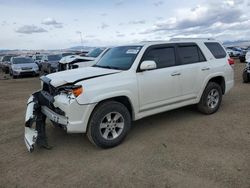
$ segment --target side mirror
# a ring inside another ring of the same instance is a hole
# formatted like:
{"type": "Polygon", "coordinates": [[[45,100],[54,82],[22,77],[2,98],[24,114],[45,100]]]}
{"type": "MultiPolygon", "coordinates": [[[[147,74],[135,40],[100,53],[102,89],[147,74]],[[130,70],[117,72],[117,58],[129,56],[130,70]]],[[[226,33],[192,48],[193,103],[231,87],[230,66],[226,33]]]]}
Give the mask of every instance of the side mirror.
{"type": "Polygon", "coordinates": [[[152,70],[157,68],[156,62],[151,60],[146,60],[148,61],[143,61],[140,66],[140,70],[143,71],[152,70]]]}

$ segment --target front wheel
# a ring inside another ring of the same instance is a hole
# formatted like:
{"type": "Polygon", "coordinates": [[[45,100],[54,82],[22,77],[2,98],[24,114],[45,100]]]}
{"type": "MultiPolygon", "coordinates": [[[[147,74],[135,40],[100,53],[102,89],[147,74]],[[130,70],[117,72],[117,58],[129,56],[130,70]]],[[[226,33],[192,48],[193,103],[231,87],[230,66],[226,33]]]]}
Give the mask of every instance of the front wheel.
{"type": "Polygon", "coordinates": [[[97,106],[92,115],[89,122],[88,128],[87,135],[90,141],[97,146],[103,148],[109,148],[114,147],[120,144],[125,138],[130,128],[131,124],[131,117],[129,112],[127,108],[122,104],[118,102],[114,101],[108,101],[103,103],[102,103],[98,106],[97,106]]]}
{"type": "Polygon", "coordinates": [[[198,110],[203,113],[206,114],[212,114],[218,111],[219,108],[222,100],[222,91],[221,86],[214,82],[209,82],[206,87],[203,93],[199,103],[198,104],[198,110]]]}

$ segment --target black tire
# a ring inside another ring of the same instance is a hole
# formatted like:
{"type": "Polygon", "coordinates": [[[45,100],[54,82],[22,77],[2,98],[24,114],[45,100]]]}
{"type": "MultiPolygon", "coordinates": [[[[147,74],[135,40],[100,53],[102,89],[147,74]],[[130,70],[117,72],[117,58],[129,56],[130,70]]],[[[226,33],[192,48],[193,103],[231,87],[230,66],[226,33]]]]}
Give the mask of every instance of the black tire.
{"type": "Polygon", "coordinates": [[[244,72],[242,74],[243,82],[243,83],[247,83],[250,82],[250,78],[248,77],[250,77],[246,69],[242,71],[244,72]]]}
{"type": "Polygon", "coordinates": [[[93,112],[90,119],[88,126],[87,135],[90,141],[95,145],[102,148],[111,148],[116,146],[120,144],[125,138],[130,129],[131,125],[131,117],[129,112],[127,108],[122,104],[118,102],[114,101],[106,101],[97,106],[93,112]],[[107,119],[108,114],[111,114],[111,119],[109,120],[114,120],[114,121],[114,122],[108,122],[108,117],[107,119]],[[106,124],[107,124],[107,128],[101,128],[101,123],[106,124]],[[117,121],[115,121],[115,117],[116,115],[121,116],[117,121]],[[123,128],[119,128],[118,123],[123,123],[123,128]],[[111,138],[114,136],[113,133],[114,130],[116,134],[117,132],[116,138],[111,138]],[[107,138],[103,138],[106,136],[104,136],[106,131],[110,133],[107,134],[107,138]],[[104,121],[107,120],[107,122],[104,121]]]}
{"type": "Polygon", "coordinates": [[[214,82],[209,82],[206,87],[204,91],[203,92],[202,96],[199,103],[198,104],[198,110],[203,113],[206,114],[212,114],[218,111],[219,108],[222,100],[222,89],[219,84],[218,84],[214,82]],[[216,91],[216,97],[218,94],[218,97],[212,99],[208,99],[212,91],[213,92],[216,91]],[[214,100],[216,101],[213,101],[214,100]],[[212,101],[214,102],[211,102],[212,101]],[[214,103],[216,104],[213,104],[214,103]]]}

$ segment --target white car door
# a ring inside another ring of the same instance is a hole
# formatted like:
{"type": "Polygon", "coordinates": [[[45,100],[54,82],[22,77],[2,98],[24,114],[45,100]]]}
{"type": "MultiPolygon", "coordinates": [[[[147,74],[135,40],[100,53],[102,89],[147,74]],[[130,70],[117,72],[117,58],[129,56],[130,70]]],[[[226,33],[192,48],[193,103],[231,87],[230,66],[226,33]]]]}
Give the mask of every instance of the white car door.
{"type": "Polygon", "coordinates": [[[183,98],[184,100],[195,99],[198,95],[205,79],[209,75],[211,68],[210,64],[207,62],[203,54],[197,44],[193,43],[186,43],[182,44],[178,44],[177,47],[178,57],[181,65],[180,66],[181,78],[180,76],[181,81],[181,85],[183,98]]]}
{"type": "Polygon", "coordinates": [[[146,51],[142,59],[142,61],[150,60],[154,60],[156,62],[157,68],[153,70],[145,71],[142,72],[138,69],[137,76],[139,92],[140,111],[144,111],[151,110],[155,108],[162,107],[171,103],[172,104],[178,100],[177,98],[181,95],[180,78],[180,67],[176,65],[176,59],[175,50],[174,46],[168,45],[156,45],[158,46],[149,47],[146,51]]]}

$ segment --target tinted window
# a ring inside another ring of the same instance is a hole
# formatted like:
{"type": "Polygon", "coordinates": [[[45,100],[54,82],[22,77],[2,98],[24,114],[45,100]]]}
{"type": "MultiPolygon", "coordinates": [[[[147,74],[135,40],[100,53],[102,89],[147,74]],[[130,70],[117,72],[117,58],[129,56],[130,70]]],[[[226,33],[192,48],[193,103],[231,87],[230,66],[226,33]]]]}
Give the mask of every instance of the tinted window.
{"type": "Polygon", "coordinates": [[[2,60],[3,61],[10,61],[10,59],[14,56],[4,56],[2,60]]]}
{"type": "Polygon", "coordinates": [[[227,54],[226,53],[225,51],[219,43],[213,42],[214,43],[210,42],[209,43],[205,43],[205,44],[210,51],[216,59],[225,58],[227,54]]]}
{"type": "Polygon", "coordinates": [[[147,60],[152,60],[156,62],[157,66],[157,68],[163,68],[173,66],[175,65],[175,52],[174,47],[160,47],[162,48],[157,48],[151,49],[147,52],[143,59],[144,61],[147,60]]]}
{"type": "Polygon", "coordinates": [[[95,58],[99,56],[99,55],[105,50],[101,48],[97,48],[93,50],[86,55],[86,56],[90,57],[94,57],[95,58]]]}
{"type": "Polygon", "coordinates": [[[201,62],[205,61],[205,59],[201,51],[198,46],[194,45],[189,45],[191,46],[179,46],[178,49],[180,59],[182,64],[190,64],[194,63],[201,62]]]}
{"type": "Polygon", "coordinates": [[[60,55],[49,55],[48,58],[49,61],[58,61],[63,57],[60,55]]]}

